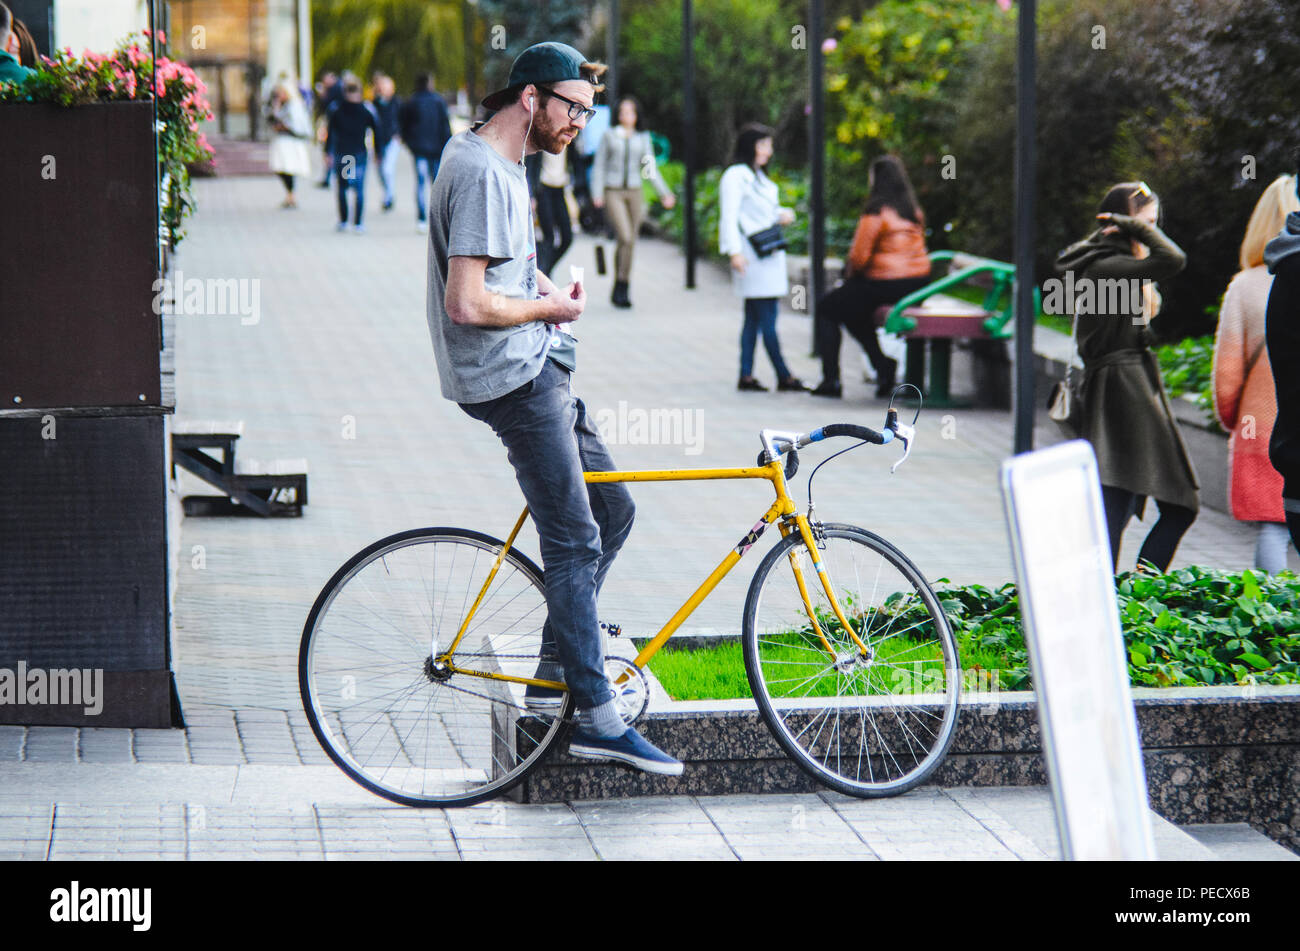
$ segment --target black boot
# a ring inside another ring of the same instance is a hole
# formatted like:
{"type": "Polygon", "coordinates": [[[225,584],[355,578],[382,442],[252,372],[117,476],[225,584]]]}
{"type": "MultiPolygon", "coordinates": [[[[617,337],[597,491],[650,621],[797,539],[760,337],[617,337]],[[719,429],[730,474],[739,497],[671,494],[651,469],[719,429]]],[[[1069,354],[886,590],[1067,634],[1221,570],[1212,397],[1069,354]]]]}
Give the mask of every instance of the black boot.
{"type": "Polygon", "coordinates": [[[628,281],[616,281],[611,298],[611,302],[615,307],[624,308],[630,308],[631,304],[628,294],[628,281]]]}

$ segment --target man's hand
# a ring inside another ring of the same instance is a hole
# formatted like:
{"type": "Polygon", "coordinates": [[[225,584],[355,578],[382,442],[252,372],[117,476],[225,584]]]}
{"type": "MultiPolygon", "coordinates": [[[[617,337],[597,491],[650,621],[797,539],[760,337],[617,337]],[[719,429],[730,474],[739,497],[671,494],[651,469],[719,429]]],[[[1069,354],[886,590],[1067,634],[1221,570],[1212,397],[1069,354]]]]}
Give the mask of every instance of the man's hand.
{"type": "Polygon", "coordinates": [[[544,318],[549,323],[564,323],[576,321],[583,312],[587,301],[585,290],[581,284],[571,283],[557,293],[546,296],[546,300],[554,309],[552,313],[544,318]]]}

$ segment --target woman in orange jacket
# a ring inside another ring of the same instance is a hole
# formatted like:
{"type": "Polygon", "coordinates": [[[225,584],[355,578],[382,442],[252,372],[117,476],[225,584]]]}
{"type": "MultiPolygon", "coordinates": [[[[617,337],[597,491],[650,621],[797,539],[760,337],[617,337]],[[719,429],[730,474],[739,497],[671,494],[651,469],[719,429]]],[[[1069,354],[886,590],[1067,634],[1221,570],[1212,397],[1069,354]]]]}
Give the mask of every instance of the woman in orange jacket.
{"type": "Polygon", "coordinates": [[[1264,263],[1264,248],[1268,241],[1283,230],[1288,213],[1300,210],[1294,176],[1280,176],[1264,191],[1253,212],[1240,251],[1240,270],[1229,285],[1222,304],[1214,354],[1214,390],[1216,414],[1223,428],[1231,433],[1229,445],[1229,505],[1234,518],[1259,525],[1254,567],[1273,574],[1285,568],[1288,540],[1283,504],[1283,477],[1270,463],[1268,449],[1277,413],[1275,386],[1265,341],[1265,316],[1273,278],[1264,263]]]}
{"type": "Polygon", "coordinates": [[[877,338],[875,313],[879,307],[894,303],[929,283],[931,269],[924,238],[924,218],[902,162],[892,155],[874,160],[869,173],[869,194],[850,249],[843,282],[820,299],[818,306],[818,347],[823,363],[823,381],[812,392],[819,396],[840,397],[842,392],[839,369],[840,331],[841,325],[861,344],[877,373],[877,397],[889,396],[895,386],[897,362],[883,354],[877,338]]]}

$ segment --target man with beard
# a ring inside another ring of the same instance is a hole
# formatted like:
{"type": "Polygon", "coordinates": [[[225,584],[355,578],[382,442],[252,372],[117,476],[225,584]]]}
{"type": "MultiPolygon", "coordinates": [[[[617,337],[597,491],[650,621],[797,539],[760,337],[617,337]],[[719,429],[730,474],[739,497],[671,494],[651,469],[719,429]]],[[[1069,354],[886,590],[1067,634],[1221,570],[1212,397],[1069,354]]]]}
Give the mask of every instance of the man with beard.
{"type": "MultiPolygon", "coordinates": [[[[528,47],[513,63],[507,87],[482,100],[493,115],[484,123],[453,137],[447,144],[431,195],[428,317],[443,396],[458,403],[466,414],[491,426],[505,446],[539,534],[548,607],[538,679],[564,679],[579,715],[569,753],[577,757],[618,761],[649,772],[680,776],[683,766],[623,724],[604,670],[603,643],[595,607],[601,586],[633,523],[634,505],[624,484],[585,484],[583,471],[613,471],[614,463],[582,401],[572,395],[570,378],[576,364],[576,340],[564,329],[583,314],[587,296],[578,282],[559,288],[537,268],[534,232],[524,160],[527,153],[543,150],[556,155],[577,136],[589,118],[605,65],[589,62],[572,46],[547,42],[528,47]]],[[[563,707],[563,694],[529,685],[525,697],[530,710],[557,714],[563,707]]]]}

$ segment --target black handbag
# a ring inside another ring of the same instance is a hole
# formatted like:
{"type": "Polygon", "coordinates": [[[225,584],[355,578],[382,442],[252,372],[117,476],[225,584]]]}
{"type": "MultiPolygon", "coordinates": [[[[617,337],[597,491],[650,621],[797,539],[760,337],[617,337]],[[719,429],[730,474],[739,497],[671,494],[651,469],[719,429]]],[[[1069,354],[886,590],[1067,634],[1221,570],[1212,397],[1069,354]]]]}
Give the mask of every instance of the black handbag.
{"type": "MultiPolygon", "coordinates": [[[[777,251],[786,249],[788,244],[781,225],[775,224],[747,236],[748,240],[759,258],[765,258],[777,251]]],[[[759,179],[757,173],[750,185],[762,201],[762,194],[758,189],[759,179]]]]}
{"type": "Polygon", "coordinates": [[[750,243],[759,258],[766,258],[776,251],[786,249],[788,245],[781,225],[776,224],[747,236],[750,243]]]}

